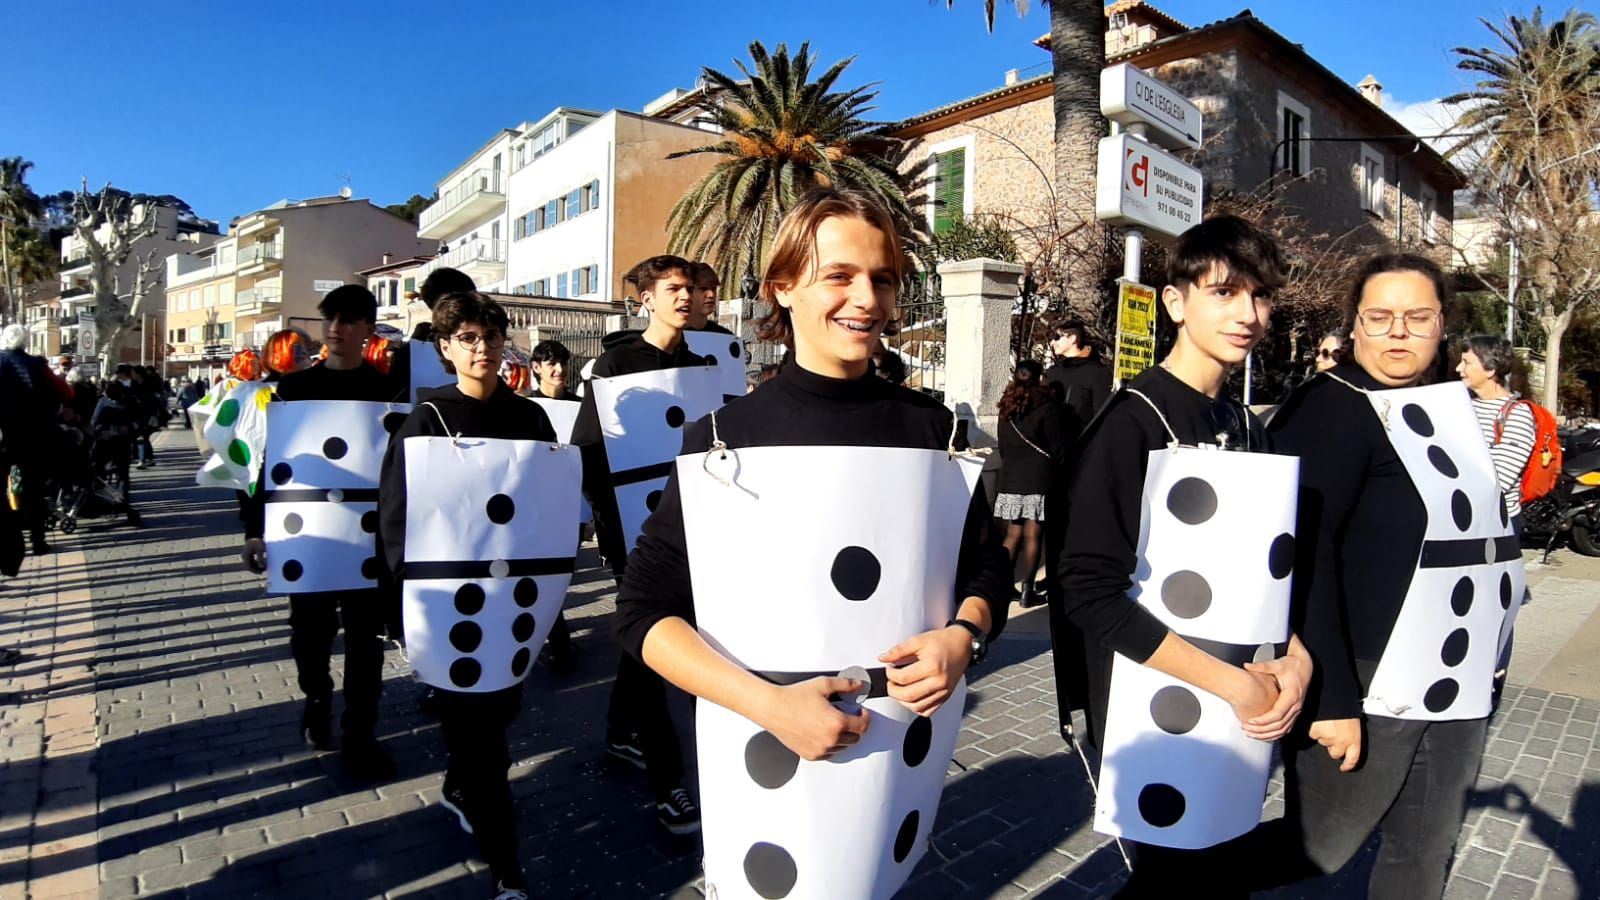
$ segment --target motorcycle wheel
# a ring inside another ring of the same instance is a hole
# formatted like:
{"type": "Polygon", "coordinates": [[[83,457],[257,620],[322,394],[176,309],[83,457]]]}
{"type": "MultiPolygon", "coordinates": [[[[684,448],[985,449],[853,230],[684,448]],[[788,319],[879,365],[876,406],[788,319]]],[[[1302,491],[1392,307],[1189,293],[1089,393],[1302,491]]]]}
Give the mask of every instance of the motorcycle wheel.
{"type": "Polygon", "coordinates": [[[1574,549],[1581,554],[1592,557],[1600,557],[1600,537],[1597,537],[1595,530],[1590,526],[1575,523],[1571,530],[1571,542],[1574,549]]]}

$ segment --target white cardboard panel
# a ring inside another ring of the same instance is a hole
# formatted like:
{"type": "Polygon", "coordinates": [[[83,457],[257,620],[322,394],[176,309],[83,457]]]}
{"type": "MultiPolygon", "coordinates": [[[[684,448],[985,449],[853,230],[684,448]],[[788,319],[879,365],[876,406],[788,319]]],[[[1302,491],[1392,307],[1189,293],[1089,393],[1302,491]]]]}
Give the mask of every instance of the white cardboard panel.
{"type": "MultiPolygon", "coordinates": [[[[732,450],[710,464],[729,484],[706,472],[704,454],[682,456],[677,463],[698,627],[707,640],[732,660],[756,672],[835,674],[848,667],[882,668],[876,657],[905,638],[945,625],[955,610],[954,577],[965,517],[982,463],[940,451],[855,447],[762,447],[732,450]],[[781,522],[789,539],[774,554],[770,530],[742,527],[750,522],[781,522]]],[[[925,849],[959,727],[964,687],[929,720],[914,716],[887,696],[865,701],[874,718],[861,744],[827,762],[804,763],[748,719],[701,701],[697,723],[706,878],[719,897],[888,898],[902,885],[925,849]]]]}
{"type": "Polygon", "coordinates": [[[441,359],[433,341],[406,341],[407,351],[410,355],[410,372],[409,399],[412,404],[416,404],[418,391],[422,389],[442,387],[456,384],[456,377],[445,370],[441,359]]]}
{"type": "Polygon", "coordinates": [[[685,332],[684,338],[692,352],[707,358],[707,363],[717,370],[720,388],[726,399],[742,396],[747,392],[744,346],[737,336],[713,332],[685,332]]]}

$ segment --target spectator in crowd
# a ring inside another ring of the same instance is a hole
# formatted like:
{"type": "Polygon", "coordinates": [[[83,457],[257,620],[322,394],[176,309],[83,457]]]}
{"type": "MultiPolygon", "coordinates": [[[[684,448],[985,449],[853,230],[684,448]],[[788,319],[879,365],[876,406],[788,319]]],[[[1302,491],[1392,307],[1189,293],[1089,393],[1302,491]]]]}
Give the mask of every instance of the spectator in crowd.
{"type": "Polygon", "coordinates": [[[690,262],[692,269],[694,307],[685,330],[690,331],[704,331],[731,334],[733,333],[716,321],[720,277],[714,268],[705,262],[690,262]]]}
{"type": "Polygon", "coordinates": [[[1055,387],[1068,415],[1068,426],[1074,438],[1086,427],[1110,396],[1112,381],[1111,371],[1099,360],[1094,342],[1082,320],[1072,319],[1056,325],[1050,346],[1056,361],[1046,373],[1047,382],[1055,387]]]}
{"type": "Polygon", "coordinates": [[[994,516],[997,528],[1004,536],[1004,545],[1014,564],[1015,589],[1024,607],[1034,606],[1034,577],[1040,558],[1045,518],[1045,501],[1053,475],[1064,458],[1072,438],[1066,431],[1061,404],[1053,403],[1053,393],[1044,381],[1042,364],[1032,360],[1020,361],[998,404],[999,422],[998,440],[1001,462],[994,516]]]}
{"type": "Polygon", "coordinates": [[[1504,496],[1504,504],[1513,528],[1520,537],[1522,531],[1521,480],[1534,448],[1537,432],[1532,412],[1509,387],[1515,358],[1510,342],[1500,337],[1485,334],[1469,337],[1459,344],[1460,360],[1455,370],[1473,396],[1473,406],[1485,440],[1489,444],[1496,471],[1498,485],[1504,496]]]}
{"type": "Polygon", "coordinates": [[[22,494],[22,526],[28,531],[34,554],[44,554],[50,550],[45,538],[45,485],[55,443],[57,411],[71,395],[70,389],[62,379],[51,372],[45,360],[27,352],[28,332],[21,324],[10,324],[0,331],[0,477],[8,477],[13,465],[20,471],[22,494]]]}
{"type": "Polygon", "coordinates": [[[1314,372],[1320,372],[1330,370],[1343,361],[1346,353],[1346,337],[1341,331],[1335,330],[1329,332],[1320,340],[1315,353],[1314,366],[1314,372]]]}

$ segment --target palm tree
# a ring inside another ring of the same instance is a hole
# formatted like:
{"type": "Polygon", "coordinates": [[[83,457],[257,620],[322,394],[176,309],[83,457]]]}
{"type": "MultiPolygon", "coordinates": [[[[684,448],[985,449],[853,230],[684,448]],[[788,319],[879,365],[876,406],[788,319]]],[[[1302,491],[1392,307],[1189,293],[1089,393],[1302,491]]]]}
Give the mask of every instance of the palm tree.
{"type": "Polygon", "coordinates": [[[737,284],[743,275],[757,271],[783,214],[810,189],[819,185],[867,190],[885,202],[908,244],[920,244],[925,227],[912,210],[921,181],[900,172],[908,151],[903,143],[880,133],[878,125],[863,119],[877,93],[865,86],[835,91],[835,84],[852,60],[839,61],[813,80],[811,76],[816,59],[806,42],[792,57],[782,42],[771,55],[759,40],[748,45],[753,69],[736,60],[742,79],[706,67],[702,75],[709,86],[697,104],[723,134],[721,141],[669,155],[671,159],[700,152],[725,156],[675,204],[669,219],[669,250],[714,261],[725,284],[737,284]]]}
{"type": "MultiPolygon", "coordinates": [[[[1464,106],[1457,128],[1468,134],[1450,150],[1455,159],[1465,159],[1472,170],[1480,205],[1491,211],[1500,229],[1528,261],[1524,286],[1546,336],[1545,406],[1558,409],[1561,342],[1576,313],[1600,305],[1600,277],[1592,263],[1600,248],[1600,230],[1594,198],[1600,191],[1600,72],[1600,23],[1592,14],[1569,10],[1562,18],[1547,22],[1537,6],[1530,17],[1509,16],[1503,26],[1482,20],[1500,46],[1456,48],[1457,68],[1478,78],[1472,89],[1445,98],[1444,103],[1464,106]]],[[[1518,297],[1506,296],[1514,310],[1518,297]]]]}
{"type": "Polygon", "coordinates": [[[19,156],[0,159],[0,252],[0,267],[4,267],[5,304],[0,309],[0,318],[10,319],[17,313],[12,308],[16,294],[17,280],[9,254],[11,242],[9,235],[10,229],[29,225],[42,211],[40,200],[26,182],[27,173],[35,164],[19,156]]]}
{"type": "MultiPolygon", "coordinates": [[[[1062,288],[1069,302],[1079,310],[1097,312],[1106,301],[1100,290],[1100,272],[1104,264],[1104,233],[1095,226],[1093,181],[1097,160],[1098,141],[1108,133],[1107,123],[1099,111],[1099,78],[1106,65],[1105,44],[1106,20],[1103,0],[1040,0],[1049,10],[1053,78],[1054,142],[1057,191],[1064,206],[1062,221],[1075,231],[1064,239],[1073,246],[1068,256],[1077,261],[1062,288]]],[[[994,0],[983,0],[985,24],[992,33],[997,4],[994,0]]],[[[1012,0],[1018,16],[1027,15],[1029,0],[1012,0]]],[[[954,7],[956,0],[947,0],[947,8],[954,7]]]]}

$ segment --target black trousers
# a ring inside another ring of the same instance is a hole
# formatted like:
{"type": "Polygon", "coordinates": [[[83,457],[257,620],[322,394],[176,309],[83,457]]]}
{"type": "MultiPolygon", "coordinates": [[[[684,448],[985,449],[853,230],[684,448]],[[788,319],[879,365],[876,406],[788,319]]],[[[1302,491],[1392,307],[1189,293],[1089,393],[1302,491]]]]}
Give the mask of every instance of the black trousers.
{"type": "Polygon", "coordinates": [[[518,858],[515,812],[507,775],[511,762],[506,732],[521,707],[521,684],[498,691],[474,693],[436,689],[437,707],[447,751],[447,766],[444,780],[446,792],[458,789],[465,795],[467,812],[479,851],[497,881],[507,882],[507,886],[521,886],[523,876],[518,858]]]}
{"type": "Polygon", "coordinates": [[[382,686],[383,650],[380,635],[383,624],[383,593],[377,590],[355,590],[290,595],[291,650],[296,663],[299,687],[310,701],[331,702],[333,684],[329,664],[333,642],[342,624],[345,634],[344,712],[341,721],[346,736],[370,737],[374,732],[382,686]]]}
{"type": "MultiPolygon", "coordinates": [[[[650,783],[658,799],[674,788],[683,786],[684,770],[678,736],[667,705],[666,683],[661,676],[624,651],[620,656],[607,713],[608,735],[620,738],[637,733],[650,783]]],[[[625,557],[607,557],[619,586],[624,576],[625,557]]]]}

